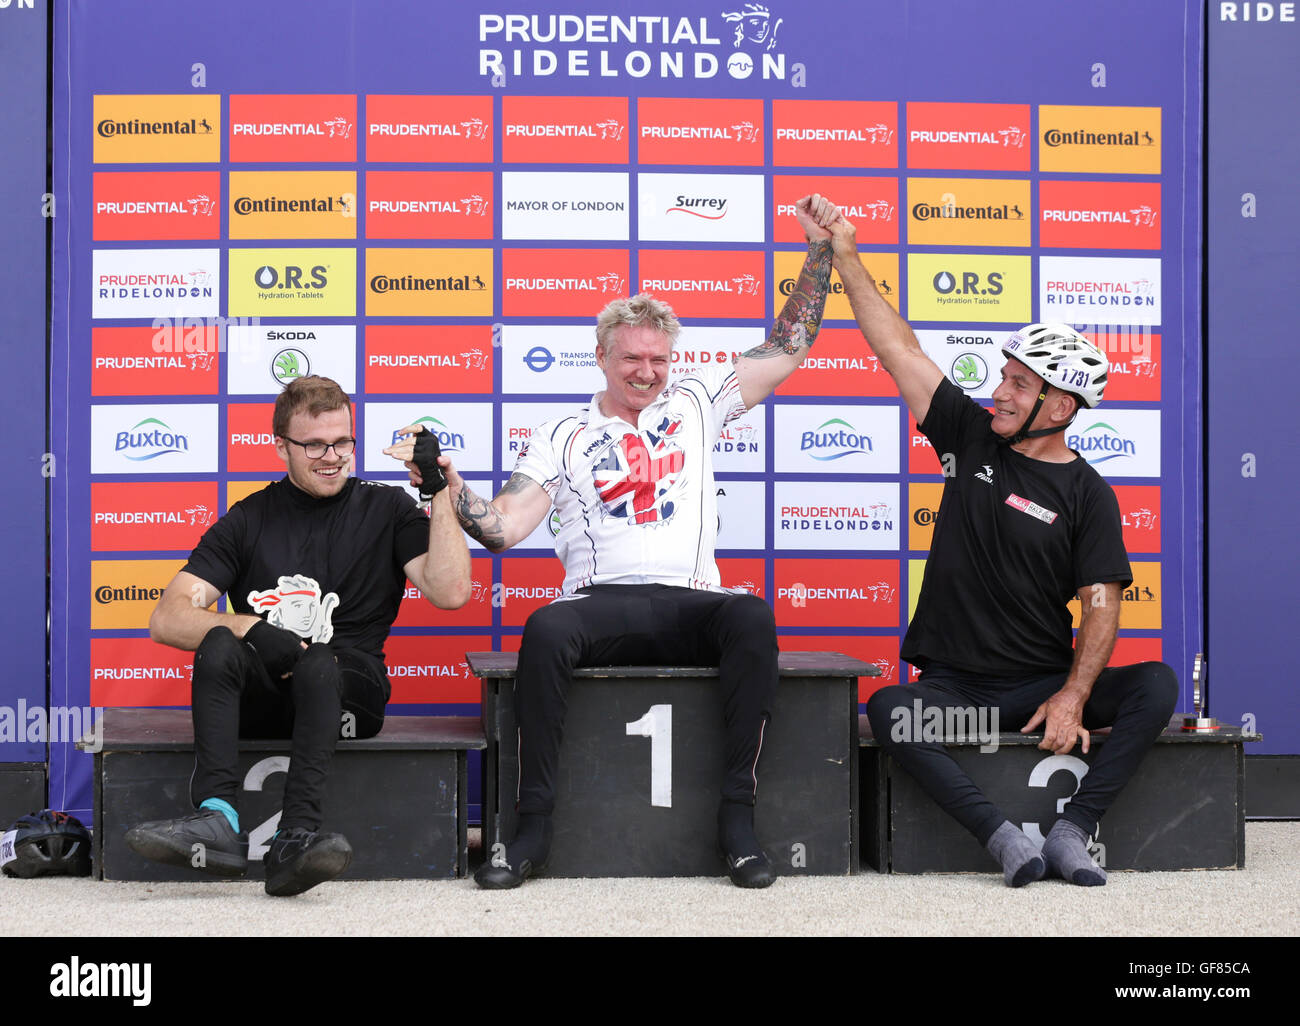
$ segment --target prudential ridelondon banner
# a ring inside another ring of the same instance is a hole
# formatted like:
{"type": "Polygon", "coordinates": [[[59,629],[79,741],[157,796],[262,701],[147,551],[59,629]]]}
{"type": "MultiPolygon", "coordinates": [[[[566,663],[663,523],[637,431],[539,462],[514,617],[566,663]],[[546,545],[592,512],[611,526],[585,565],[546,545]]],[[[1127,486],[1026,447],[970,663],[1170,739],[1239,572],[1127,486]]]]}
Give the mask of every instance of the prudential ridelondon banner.
{"type": "MultiPolygon", "coordinates": [[[[1078,420],[1068,440],[1116,486],[1136,578],[1125,603],[1117,661],[1163,656],[1185,675],[1200,641],[1199,550],[1197,213],[1199,5],[1188,2],[961,6],[930,0],[849,8],[840,3],[566,4],[543,13],[440,3],[226,3],[188,13],[137,0],[61,4],[57,34],[56,174],[68,203],[58,231],[52,414],[62,473],[54,489],[53,676],[81,704],[186,706],[190,658],[147,639],[149,609],[207,526],[240,498],[283,472],[270,440],[270,404],[285,382],[305,372],[331,375],[356,396],[359,473],[399,483],[404,474],[380,453],[401,424],[426,422],[477,491],[499,488],[533,426],[595,393],[593,317],[608,300],[647,289],[671,303],[684,322],[673,374],[726,362],[762,340],[797,276],[805,246],[790,211],[800,195],[821,191],[845,207],[882,292],[916,327],[923,346],[959,387],[987,401],[999,376],[1001,339],[1032,319],[1074,322],[1109,350],[1114,368],[1105,406],[1078,420]]],[[[857,330],[844,295],[834,293],[813,356],[772,398],[726,429],[716,448],[721,575],[772,603],[786,649],[837,649],[880,665],[885,683],[904,677],[897,653],[924,566],[942,478],[939,465],[857,330]]],[[[558,595],[562,577],[549,523],[503,558],[474,547],[474,598],[453,614],[408,600],[386,649],[395,713],[439,707],[472,712],[479,692],[464,663],[466,650],[516,648],[528,613],[558,595]]],[[[53,803],[83,813],[90,807],[89,765],[63,755],[52,768],[53,803]]]]}

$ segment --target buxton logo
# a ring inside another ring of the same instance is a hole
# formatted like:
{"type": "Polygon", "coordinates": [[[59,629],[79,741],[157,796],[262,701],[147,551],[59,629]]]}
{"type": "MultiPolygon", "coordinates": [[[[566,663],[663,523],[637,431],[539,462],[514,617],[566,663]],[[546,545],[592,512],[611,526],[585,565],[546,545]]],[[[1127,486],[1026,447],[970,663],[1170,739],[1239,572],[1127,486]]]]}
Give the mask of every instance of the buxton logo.
{"type": "Polygon", "coordinates": [[[1070,434],[1067,438],[1067,445],[1081,454],[1089,464],[1094,465],[1122,457],[1136,457],[1137,449],[1135,441],[1123,437],[1115,427],[1103,422],[1099,422],[1076,434],[1070,434]]]}
{"type": "Polygon", "coordinates": [[[279,268],[268,265],[263,265],[255,270],[253,277],[254,282],[257,287],[264,290],[278,289],[284,291],[310,289],[323,289],[327,287],[326,267],[322,265],[314,265],[310,270],[310,278],[304,281],[304,268],[294,265],[289,265],[279,268]]]}
{"type": "Polygon", "coordinates": [[[1135,128],[1129,131],[1105,132],[1096,132],[1079,129],[1072,131],[1050,128],[1044,132],[1043,140],[1046,145],[1053,148],[1072,145],[1138,147],[1155,146],[1155,140],[1151,133],[1144,129],[1135,128]]]}
{"type": "MultiPolygon", "coordinates": [[[[435,435],[442,451],[447,452],[463,451],[465,444],[465,439],[463,434],[449,429],[443,422],[434,417],[426,416],[413,421],[413,425],[422,425],[429,431],[435,435]]],[[[402,441],[405,437],[395,429],[392,433],[392,444],[396,445],[402,441]]]]}
{"type": "Polygon", "coordinates": [[[855,455],[869,455],[873,450],[871,437],[857,432],[853,425],[839,418],[832,418],[814,429],[801,434],[800,451],[808,454],[816,461],[832,461],[855,455]]]}
{"type": "Polygon", "coordinates": [[[96,124],[96,133],[103,138],[111,138],[122,135],[209,135],[214,130],[206,118],[192,118],[167,121],[142,121],[138,119],[125,120],[103,119],[96,124]]]}
{"type": "Polygon", "coordinates": [[[412,275],[394,276],[379,274],[370,278],[369,289],[378,295],[397,291],[413,292],[436,291],[483,291],[487,286],[479,275],[464,275],[433,278],[412,275]]]}
{"type": "Polygon", "coordinates": [[[128,460],[139,462],[151,460],[170,454],[188,452],[189,440],[185,435],[173,431],[167,424],[155,418],[145,418],[129,429],[118,433],[115,440],[114,451],[125,454],[128,460]]]}

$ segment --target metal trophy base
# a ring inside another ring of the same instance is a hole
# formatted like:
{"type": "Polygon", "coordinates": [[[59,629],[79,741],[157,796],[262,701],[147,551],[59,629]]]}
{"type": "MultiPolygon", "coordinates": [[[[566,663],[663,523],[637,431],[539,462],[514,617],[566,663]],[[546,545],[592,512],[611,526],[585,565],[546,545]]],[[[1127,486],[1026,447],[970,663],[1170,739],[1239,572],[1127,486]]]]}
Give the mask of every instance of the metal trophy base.
{"type": "Polygon", "coordinates": [[[1192,715],[1188,715],[1184,717],[1182,729],[1185,731],[1204,732],[1219,730],[1219,725],[1216,718],[1212,717],[1192,715]]]}

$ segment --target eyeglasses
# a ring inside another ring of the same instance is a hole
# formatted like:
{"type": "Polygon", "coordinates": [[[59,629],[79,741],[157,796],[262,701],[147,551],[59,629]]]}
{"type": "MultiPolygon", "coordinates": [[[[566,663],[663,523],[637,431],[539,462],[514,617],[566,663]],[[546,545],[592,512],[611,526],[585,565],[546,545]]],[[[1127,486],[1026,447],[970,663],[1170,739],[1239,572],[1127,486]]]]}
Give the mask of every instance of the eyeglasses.
{"type": "Polygon", "coordinates": [[[279,436],[286,441],[302,447],[307,458],[312,459],[318,459],[324,456],[328,450],[332,448],[336,456],[341,459],[352,455],[355,449],[356,438],[341,439],[332,443],[316,442],[303,442],[284,436],[279,436]]]}

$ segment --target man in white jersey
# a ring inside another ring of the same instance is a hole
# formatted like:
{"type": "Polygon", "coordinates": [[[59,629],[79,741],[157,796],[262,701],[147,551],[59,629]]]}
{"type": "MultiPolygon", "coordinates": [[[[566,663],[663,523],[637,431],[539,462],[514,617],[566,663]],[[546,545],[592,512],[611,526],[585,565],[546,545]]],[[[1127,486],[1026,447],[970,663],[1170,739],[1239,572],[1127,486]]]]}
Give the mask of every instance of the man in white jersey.
{"type": "Polygon", "coordinates": [[[714,556],[717,518],[711,455],[722,428],[765,399],[805,358],[820,325],[832,269],[828,225],[838,219],[838,208],[818,195],[797,202],[796,213],[810,246],[798,283],[767,340],[725,367],[693,372],[667,388],[673,345],[681,326],[669,306],[645,294],[611,302],[598,317],[596,356],[606,384],[588,406],[536,428],[509,479],[491,503],[474,494],[451,467],[446,472],[457,516],[465,531],[495,553],[526,539],[555,506],[561,524],[555,548],[566,569],[562,597],[528,617],[519,654],[516,691],[520,757],[519,826],[505,853],[479,869],[475,879],[481,888],[511,888],[543,869],[549,855],[556,772],[563,728],[566,690],[575,666],[676,663],[720,666],[727,744],[717,839],[736,885],[763,888],[772,882],[772,869],[752,829],[757,765],[777,681],[777,645],[772,611],[764,600],[723,590],[714,556]]]}

